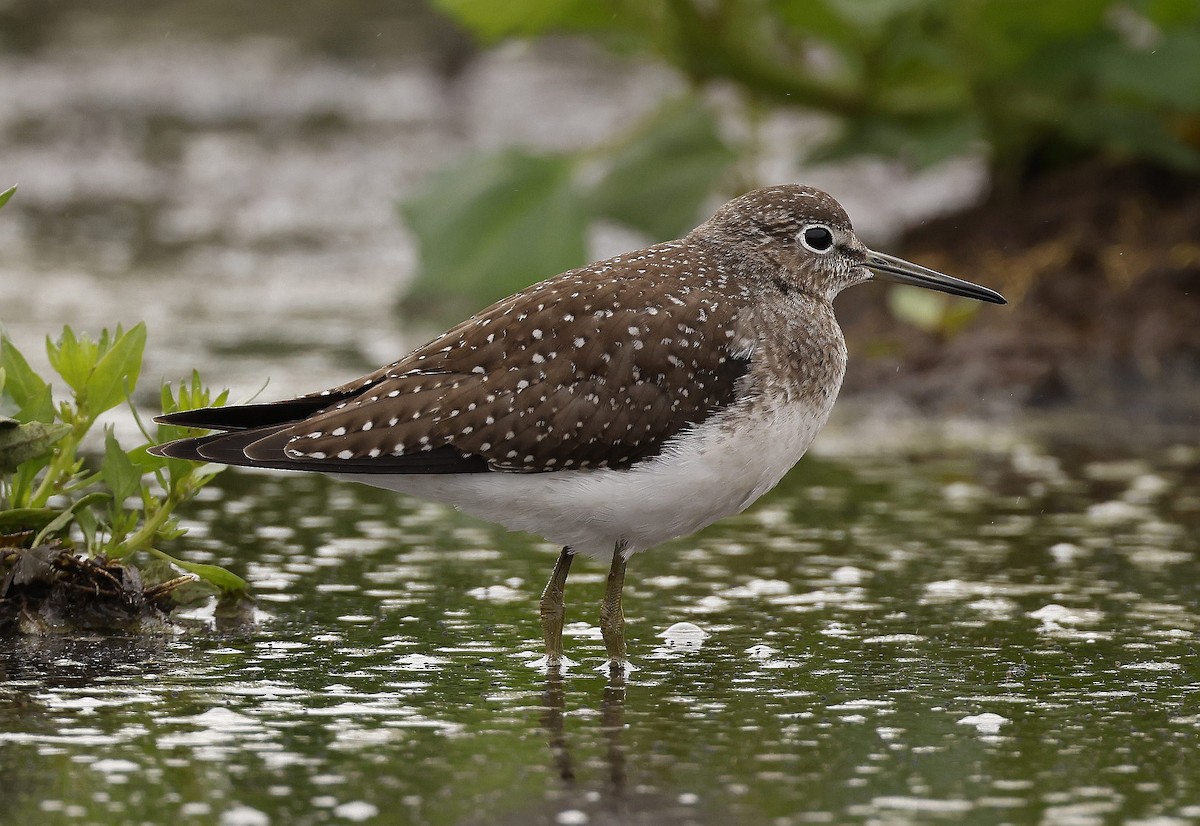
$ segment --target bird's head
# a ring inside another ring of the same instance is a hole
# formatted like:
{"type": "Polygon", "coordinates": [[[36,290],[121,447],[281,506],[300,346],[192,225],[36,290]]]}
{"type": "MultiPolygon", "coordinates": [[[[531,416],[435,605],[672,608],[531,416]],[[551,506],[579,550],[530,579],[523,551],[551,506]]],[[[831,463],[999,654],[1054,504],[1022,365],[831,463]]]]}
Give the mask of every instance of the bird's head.
{"type": "Polygon", "coordinates": [[[867,248],[856,236],[845,210],[830,195],[813,187],[791,184],[754,190],[727,203],[693,233],[697,236],[734,244],[741,254],[764,259],[773,281],[786,291],[794,290],[830,301],[844,288],[875,279],[913,285],[996,304],[1007,303],[996,291],[867,248]]]}

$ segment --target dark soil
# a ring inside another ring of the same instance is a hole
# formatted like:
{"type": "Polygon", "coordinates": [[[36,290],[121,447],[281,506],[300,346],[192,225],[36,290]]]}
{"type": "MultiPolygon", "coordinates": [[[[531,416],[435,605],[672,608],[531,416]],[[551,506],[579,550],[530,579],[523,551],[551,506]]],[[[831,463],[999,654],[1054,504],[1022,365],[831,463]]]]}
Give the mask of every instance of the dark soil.
{"type": "Polygon", "coordinates": [[[923,332],[896,320],[887,308],[885,290],[849,290],[838,302],[852,356],[844,393],[897,395],[919,409],[976,414],[1023,406],[1058,407],[1137,415],[1174,423],[1200,420],[1200,179],[1154,169],[1095,164],[1044,177],[1016,195],[996,194],[973,209],[917,227],[900,242],[900,253],[911,260],[1000,290],[1011,301],[1007,307],[982,306],[966,329],[951,335],[923,332]]]}
{"type": "Polygon", "coordinates": [[[101,557],[89,560],[52,543],[31,548],[0,548],[0,634],[17,632],[38,634],[86,631],[132,631],[161,630],[169,626],[168,616],[174,605],[173,593],[176,589],[193,581],[191,576],[181,576],[151,585],[144,584],[137,567],[101,557]]]}

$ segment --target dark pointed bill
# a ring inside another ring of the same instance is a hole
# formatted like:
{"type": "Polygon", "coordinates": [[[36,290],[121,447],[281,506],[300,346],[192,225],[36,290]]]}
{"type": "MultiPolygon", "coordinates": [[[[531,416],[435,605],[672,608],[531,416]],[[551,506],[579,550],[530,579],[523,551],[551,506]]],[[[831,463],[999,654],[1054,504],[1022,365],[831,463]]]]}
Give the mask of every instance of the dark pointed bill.
{"type": "Polygon", "coordinates": [[[931,289],[954,295],[996,304],[1007,304],[1006,299],[996,291],[921,266],[893,256],[869,250],[864,266],[873,271],[879,279],[931,289]]]}

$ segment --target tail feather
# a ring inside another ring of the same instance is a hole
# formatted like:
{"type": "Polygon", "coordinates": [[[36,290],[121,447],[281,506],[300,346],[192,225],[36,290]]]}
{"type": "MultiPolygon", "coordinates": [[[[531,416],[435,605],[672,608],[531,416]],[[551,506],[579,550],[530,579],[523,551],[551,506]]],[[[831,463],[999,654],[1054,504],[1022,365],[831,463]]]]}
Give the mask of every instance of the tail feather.
{"type": "Polygon", "coordinates": [[[294,424],[355,395],[357,391],[348,390],[270,403],[189,410],[155,417],[157,423],[224,432],[179,440],[147,448],[152,455],[239,466],[349,474],[428,473],[435,474],[488,472],[489,466],[483,457],[464,454],[449,446],[398,456],[359,457],[350,459],[335,457],[317,458],[286,453],[286,448],[294,436],[289,432],[294,424]]]}
{"type": "Polygon", "coordinates": [[[489,467],[485,459],[479,456],[465,455],[449,446],[407,455],[343,460],[334,458],[320,459],[288,456],[283,450],[292,438],[287,433],[290,422],[269,427],[221,433],[180,440],[148,448],[153,455],[238,466],[354,475],[367,474],[434,474],[487,472],[489,467]]]}

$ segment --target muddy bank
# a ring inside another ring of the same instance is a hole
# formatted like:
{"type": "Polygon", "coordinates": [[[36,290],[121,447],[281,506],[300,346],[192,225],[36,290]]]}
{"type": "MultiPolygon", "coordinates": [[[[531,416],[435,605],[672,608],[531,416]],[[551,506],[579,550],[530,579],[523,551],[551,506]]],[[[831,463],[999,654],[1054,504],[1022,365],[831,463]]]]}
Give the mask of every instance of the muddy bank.
{"type": "Polygon", "coordinates": [[[146,583],[136,567],[102,557],[88,560],[56,545],[42,545],[32,548],[5,548],[0,558],[0,635],[16,632],[36,635],[94,630],[119,631],[149,630],[160,631],[168,627],[168,615],[174,608],[172,592],[193,580],[188,576],[175,576],[160,582],[146,583]]]}
{"type": "MultiPolygon", "coordinates": [[[[176,632],[187,624],[173,616],[177,608],[205,601],[213,591],[193,578],[155,561],[144,567],[102,556],[89,558],[78,555],[74,549],[53,542],[30,548],[18,544],[27,538],[18,534],[0,535],[0,638],[12,635],[45,636],[93,632],[138,634],[176,632]]],[[[254,600],[246,594],[220,593],[210,626],[221,633],[254,626],[254,600]]]]}
{"type": "Polygon", "coordinates": [[[1000,289],[1011,301],[1007,308],[980,308],[966,328],[956,333],[923,332],[896,320],[882,290],[854,290],[838,300],[852,355],[845,391],[847,395],[891,394],[920,409],[980,413],[1015,407],[1091,410],[1145,416],[1169,423],[1194,421],[1200,413],[1200,180],[1148,168],[1094,164],[1043,177],[1019,195],[997,194],[971,209],[921,225],[907,233],[897,247],[910,259],[1000,289]]]}

